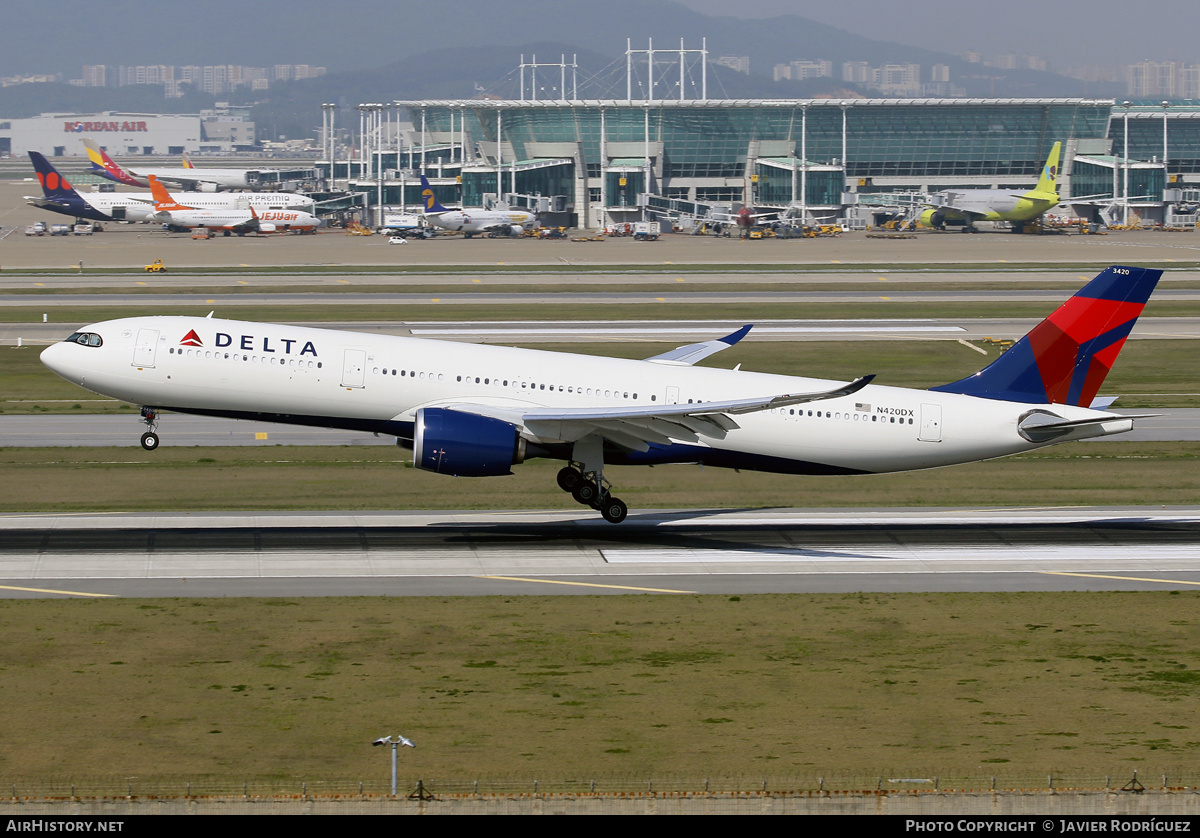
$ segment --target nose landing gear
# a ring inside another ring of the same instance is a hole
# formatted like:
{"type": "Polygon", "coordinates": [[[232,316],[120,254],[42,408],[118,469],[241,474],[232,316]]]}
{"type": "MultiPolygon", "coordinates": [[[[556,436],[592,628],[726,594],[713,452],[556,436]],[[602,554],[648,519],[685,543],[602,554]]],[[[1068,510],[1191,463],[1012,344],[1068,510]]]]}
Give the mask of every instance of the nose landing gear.
{"type": "Polygon", "coordinates": [[[620,523],[627,517],[628,509],[625,503],[612,495],[609,489],[610,484],[604,479],[602,473],[596,471],[584,473],[573,466],[567,466],[559,471],[557,477],[558,484],[563,491],[569,492],[576,501],[599,511],[605,520],[611,523],[620,523]]]}
{"type": "Polygon", "coordinates": [[[140,439],[140,443],[142,448],[148,451],[152,451],[157,449],[159,445],[159,438],[155,431],[157,427],[157,414],[156,409],[149,407],[141,407],[141,413],[142,421],[148,428],[147,432],[142,435],[140,439]]]}

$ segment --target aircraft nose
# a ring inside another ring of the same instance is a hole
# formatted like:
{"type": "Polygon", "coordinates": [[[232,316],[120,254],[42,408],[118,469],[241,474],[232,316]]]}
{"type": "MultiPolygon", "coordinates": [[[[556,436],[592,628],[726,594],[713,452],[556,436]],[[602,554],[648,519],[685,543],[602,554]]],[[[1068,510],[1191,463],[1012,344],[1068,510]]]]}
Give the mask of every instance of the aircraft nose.
{"type": "Polygon", "coordinates": [[[77,364],[73,362],[73,355],[72,346],[64,341],[50,345],[40,353],[40,361],[52,371],[69,381],[78,382],[82,380],[82,373],[77,364]]]}

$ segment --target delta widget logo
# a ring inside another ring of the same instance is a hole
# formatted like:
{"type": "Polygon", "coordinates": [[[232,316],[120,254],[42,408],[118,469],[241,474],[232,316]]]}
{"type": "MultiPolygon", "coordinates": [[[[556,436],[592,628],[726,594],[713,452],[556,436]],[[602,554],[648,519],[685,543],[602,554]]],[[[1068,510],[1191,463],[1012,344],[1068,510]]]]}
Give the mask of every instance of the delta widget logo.
{"type": "Polygon", "coordinates": [[[180,345],[199,347],[203,347],[203,342],[194,329],[189,331],[188,334],[180,341],[180,345]]]}

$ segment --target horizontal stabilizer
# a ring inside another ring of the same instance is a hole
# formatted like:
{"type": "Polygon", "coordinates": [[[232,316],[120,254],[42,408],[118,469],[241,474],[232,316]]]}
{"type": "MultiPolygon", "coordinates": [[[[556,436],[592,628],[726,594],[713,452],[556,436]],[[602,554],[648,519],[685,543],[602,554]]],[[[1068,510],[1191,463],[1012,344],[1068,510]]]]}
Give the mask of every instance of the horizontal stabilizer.
{"type": "Polygon", "coordinates": [[[1018,431],[1023,438],[1034,443],[1054,442],[1124,433],[1133,429],[1134,420],[1152,418],[1162,414],[1111,414],[1074,420],[1065,420],[1053,414],[1042,411],[1032,411],[1019,422],[1018,431]]]}

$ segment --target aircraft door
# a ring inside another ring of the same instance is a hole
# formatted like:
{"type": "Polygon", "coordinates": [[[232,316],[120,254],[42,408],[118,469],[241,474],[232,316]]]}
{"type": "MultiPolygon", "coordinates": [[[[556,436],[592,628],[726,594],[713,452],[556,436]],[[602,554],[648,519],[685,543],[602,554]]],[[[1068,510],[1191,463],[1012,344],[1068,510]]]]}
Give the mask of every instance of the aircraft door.
{"type": "Polygon", "coordinates": [[[365,377],[366,351],[359,349],[345,349],[344,354],[344,362],[341,382],[343,387],[352,388],[365,388],[365,377]]]}
{"type": "Polygon", "coordinates": [[[676,386],[668,386],[666,390],[666,404],[679,404],[679,388],[676,386]]]}
{"type": "Polygon", "coordinates": [[[132,362],[132,366],[143,368],[153,368],[155,364],[155,355],[160,333],[159,330],[143,328],[138,330],[132,362]]]}
{"type": "Polygon", "coordinates": [[[938,442],[942,441],[942,410],[941,405],[931,404],[921,404],[919,441],[938,442]]]}

